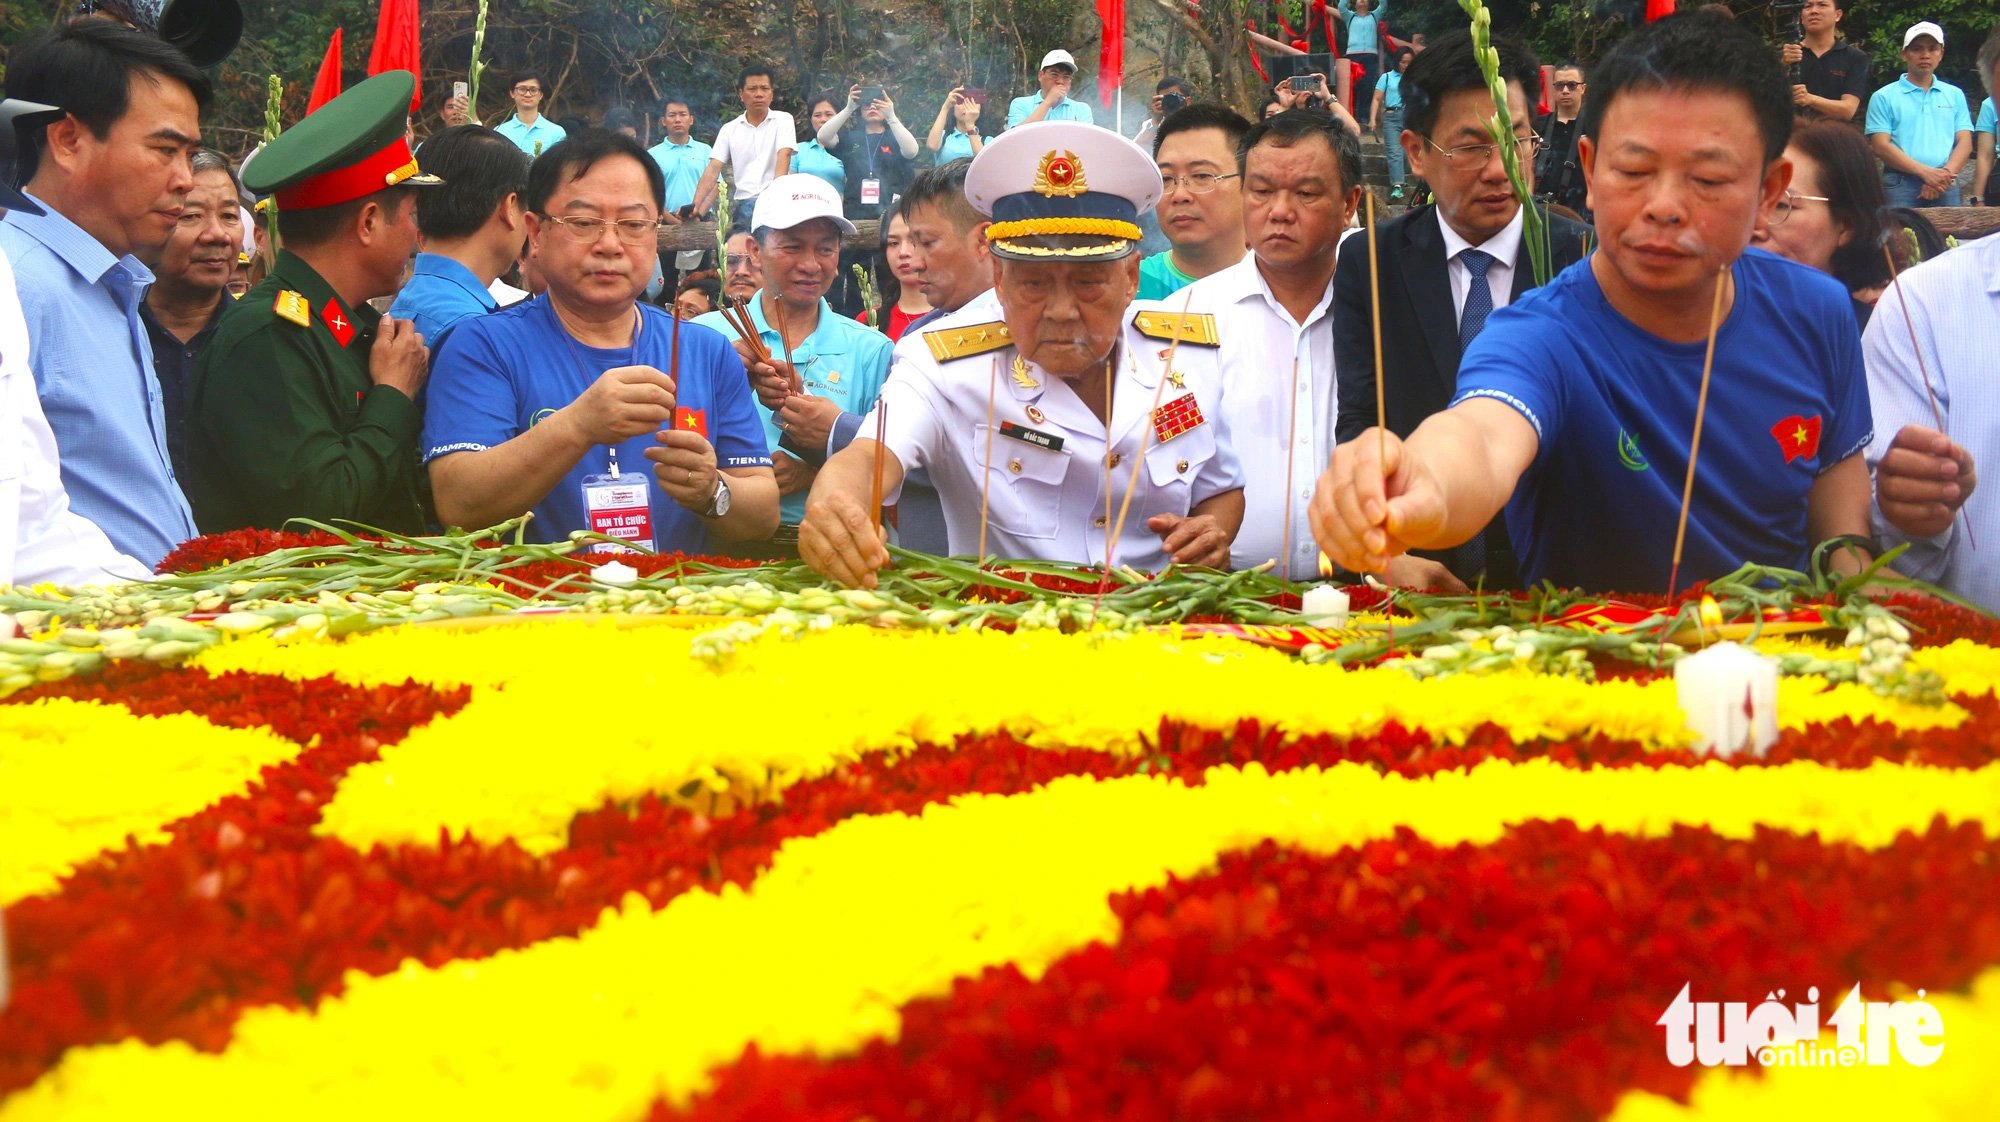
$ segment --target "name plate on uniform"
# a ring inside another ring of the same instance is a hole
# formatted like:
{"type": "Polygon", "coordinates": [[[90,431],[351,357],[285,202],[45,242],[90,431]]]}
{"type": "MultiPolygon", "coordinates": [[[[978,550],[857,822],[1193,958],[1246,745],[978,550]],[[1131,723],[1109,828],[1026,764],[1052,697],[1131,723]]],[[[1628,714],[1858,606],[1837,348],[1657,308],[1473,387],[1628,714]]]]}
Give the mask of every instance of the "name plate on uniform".
{"type": "Polygon", "coordinates": [[[1065,443],[1062,437],[1028,428],[1011,421],[1002,421],[1000,435],[1025,442],[1052,451],[1060,451],[1065,443]]]}

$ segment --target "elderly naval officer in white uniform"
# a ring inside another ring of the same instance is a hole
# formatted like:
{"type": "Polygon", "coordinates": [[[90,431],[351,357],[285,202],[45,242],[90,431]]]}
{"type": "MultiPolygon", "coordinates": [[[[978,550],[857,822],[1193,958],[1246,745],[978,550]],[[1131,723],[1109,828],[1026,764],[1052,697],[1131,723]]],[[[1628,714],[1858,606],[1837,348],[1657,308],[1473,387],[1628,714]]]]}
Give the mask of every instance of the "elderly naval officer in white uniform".
{"type": "MultiPolygon", "coordinates": [[[[1019,127],[986,145],[967,174],[966,197],[989,225],[999,320],[978,302],[926,329],[921,353],[905,348],[882,391],[877,410],[886,410],[882,500],[894,503],[906,471],[924,469],[939,492],[953,554],[978,552],[984,499],[987,553],[1001,557],[1104,564],[1129,486],[1132,505],[1109,563],[1159,571],[1170,563],[1224,567],[1244,509],[1240,467],[1223,425],[1214,318],[1178,315],[1172,303],[1138,303],[1137,214],[1154,206],[1162,188],[1156,164],[1131,141],[1092,126],[1056,121],[1019,127]]],[[[801,528],[801,555],[816,571],[846,584],[871,585],[890,556],[867,508],[876,458],[873,414],[854,443],[829,461],[814,484],[801,528]]]]}

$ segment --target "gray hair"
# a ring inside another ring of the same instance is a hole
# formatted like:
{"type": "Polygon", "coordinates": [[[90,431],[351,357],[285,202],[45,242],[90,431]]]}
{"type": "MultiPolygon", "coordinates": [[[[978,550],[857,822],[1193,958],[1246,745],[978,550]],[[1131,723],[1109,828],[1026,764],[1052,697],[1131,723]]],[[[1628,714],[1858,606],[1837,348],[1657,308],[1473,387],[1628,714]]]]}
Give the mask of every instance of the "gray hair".
{"type": "Polygon", "coordinates": [[[206,147],[199,147],[190,159],[193,174],[219,170],[228,176],[235,193],[240,197],[243,191],[235,169],[228,157],[216,150],[206,147]]]}

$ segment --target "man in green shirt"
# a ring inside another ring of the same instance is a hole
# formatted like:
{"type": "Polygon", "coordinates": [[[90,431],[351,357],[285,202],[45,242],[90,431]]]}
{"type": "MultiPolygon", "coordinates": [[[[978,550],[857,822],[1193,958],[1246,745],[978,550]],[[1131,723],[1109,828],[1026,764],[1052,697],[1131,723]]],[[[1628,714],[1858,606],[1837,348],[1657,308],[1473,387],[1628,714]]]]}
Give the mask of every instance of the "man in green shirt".
{"type": "Polygon", "coordinates": [[[1163,191],[1156,209],[1160,228],[1172,247],[1141,262],[1137,299],[1164,299],[1194,281],[1235,264],[1245,256],[1244,203],[1236,161],[1237,148],[1252,126],[1249,121],[1219,105],[1196,103],[1172,113],[1161,122],[1153,142],[1154,157],[1162,177],[1163,191]]]}
{"type": "Polygon", "coordinates": [[[392,293],[418,241],[412,188],[441,182],[420,172],[407,144],[404,122],[415,84],[409,71],[387,71],[354,87],[270,143],[243,173],[249,190],[276,195],[284,248],[269,276],[226,314],[193,373],[189,390],[190,502],[202,531],[281,527],[289,518],[343,519],[398,532],[422,531],[430,518],[415,451],[422,420],[415,399],[428,371],[428,350],[408,321],[379,316],[365,301],[392,293]]]}

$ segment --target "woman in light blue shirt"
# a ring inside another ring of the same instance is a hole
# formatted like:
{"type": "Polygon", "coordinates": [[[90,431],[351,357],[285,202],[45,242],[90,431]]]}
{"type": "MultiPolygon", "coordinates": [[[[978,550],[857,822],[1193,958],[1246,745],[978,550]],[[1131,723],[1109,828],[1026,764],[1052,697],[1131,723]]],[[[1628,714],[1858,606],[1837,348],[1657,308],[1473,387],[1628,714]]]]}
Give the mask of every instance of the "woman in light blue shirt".
{"type": "Polygon", "coordinates": [[[811,174],[831,184],[837,193],[845,193],[846,170],[843,161],[823,148],[817,138],[818,129],[838,114],[839,104],[831,94],[814,97],[809,104],[809,117],[813,137],[799,144],[794,152],[790,167],[791,172],[811,174]]]}
{"type": "Polygon", "coordinates": [[[1403,198],[1406,173],[1406,154],[1400,143],[1403,104],[1400,89],[1403,73],[1414,56],[1414,50],[1406,45],[1397,48],[1393,56],[1392,68],[1376,85],[1369,125],[1371,130],[1379,128],[1386,152],[1393,201],[1403,198]]]}
{"type": "Polygon", "coordinates": [[[980,128],[983,102],[967,96],[963,87],[954,87],[948,94],[926,139],[926,148],[933,153],[935,164],[941,165],[960,158],[970,158],[976,155],[990,138],[981,135],[980,128]]]}
{"type": "Polygon", "coordinates": [[[1372,105],[1374,83],[1381,70],[1380,64],[1381,16],[1386,9],[1386,0],[1341,0],[1337,8],[1346,27],[1346,57],[1363,68],[1362,76],[1352,89],[1350,103],[1357,108],[1372,105]]]}

